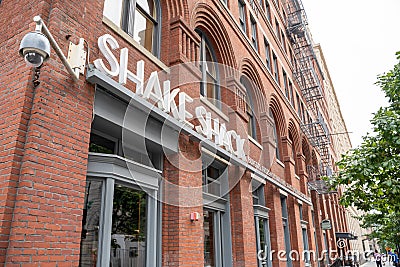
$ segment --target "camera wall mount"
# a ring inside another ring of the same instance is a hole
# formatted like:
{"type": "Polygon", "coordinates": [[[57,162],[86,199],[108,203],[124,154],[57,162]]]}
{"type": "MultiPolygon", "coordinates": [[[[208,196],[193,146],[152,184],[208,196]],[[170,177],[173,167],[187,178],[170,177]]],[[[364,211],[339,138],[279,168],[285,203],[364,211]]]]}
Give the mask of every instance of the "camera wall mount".
{"type": "Polygon", "coordinates": [[[46,61],[50,56],[50,46],[53,48],[67,70],[76,82],[79,78],[79,74],[84,74],[87,53],[84,48],[84,44],[85,40],[82,38],[79,39],[79,43],[76,45],[70,42],[67,59],[41,18],[39,16],[35,16],[33,20],[36,24],[35,31],[27,33],[21,41],[19,52],[21,56],[23,56],[28,65],[35,67],[40,67],[44,61],[46,61]]]}

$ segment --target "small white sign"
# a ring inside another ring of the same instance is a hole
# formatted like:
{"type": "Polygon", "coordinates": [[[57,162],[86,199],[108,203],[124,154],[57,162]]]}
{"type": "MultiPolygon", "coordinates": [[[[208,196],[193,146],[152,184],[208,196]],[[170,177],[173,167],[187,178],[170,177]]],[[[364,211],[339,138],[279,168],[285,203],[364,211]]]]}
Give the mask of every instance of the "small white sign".
{"type": "Polygon", "coordinates": [[[329,220],[324,220],[321,222],[321,226],[322,230],[328,230],[332,229],[331,221],[329,220]]]}

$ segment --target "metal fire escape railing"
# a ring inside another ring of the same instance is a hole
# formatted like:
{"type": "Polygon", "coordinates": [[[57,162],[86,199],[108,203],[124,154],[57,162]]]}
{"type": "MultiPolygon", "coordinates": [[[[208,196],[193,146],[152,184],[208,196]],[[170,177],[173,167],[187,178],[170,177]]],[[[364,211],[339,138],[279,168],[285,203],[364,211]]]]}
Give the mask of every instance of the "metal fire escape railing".
{"type": "Polygon", "coordinates": [[[304,133],[310,141],[312,145],[318,149],[321,159],[321,163],[318,169],[318,175],[314,175],[316,180],[321,176],[328,176],[332,175],[331,158],[329,150],[330,140],[329,131],[324,119],[318,108],[317,103],[323,98],[321,82],[323,75],[314,52],[311,36],[307,28],[307,18],[301,0],[286,0],[287,20],[287,32],[292,44],[294,52],[294,76],[301,90],[303,96],[306,102],[308,112],[310,117],[302,121],[301,128],[304,133]]]}

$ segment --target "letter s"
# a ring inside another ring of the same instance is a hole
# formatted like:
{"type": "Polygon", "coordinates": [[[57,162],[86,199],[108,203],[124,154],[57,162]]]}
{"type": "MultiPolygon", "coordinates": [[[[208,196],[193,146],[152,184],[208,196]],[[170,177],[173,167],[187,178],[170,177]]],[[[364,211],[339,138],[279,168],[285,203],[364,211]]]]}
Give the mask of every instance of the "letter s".
{"type": "Polygon", "coordinates": [[[110,49],[110,47],[114,50],[118,48],[119,48],[118,41],[117,43],[116,39],[109,34],[106,34],[98,38],[98,45],[101,52],[107,60],[110,66],[111,70],[108,70],[104,64],[102,59],[97,59],[93,62],[96,68],[98,69],[107,75],[113,77],[113,76],[117,76],[119,73],[119,66],[118,62],[116,58],[112,53],[110,49]]]}

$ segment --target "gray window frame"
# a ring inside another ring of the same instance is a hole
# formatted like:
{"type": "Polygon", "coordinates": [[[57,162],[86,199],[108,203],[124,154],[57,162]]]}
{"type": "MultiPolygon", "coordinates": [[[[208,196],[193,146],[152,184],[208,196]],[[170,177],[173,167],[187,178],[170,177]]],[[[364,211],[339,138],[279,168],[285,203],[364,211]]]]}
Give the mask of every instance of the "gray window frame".
{"type": "Polygon", "coordinates": [[[264,42],[266,58],[266,63],[267,67],[271,72],[271,50],[270,45],[267,39],[264,36],[264,42]]]}
{"type": "MultiPolygon", "coordinates": [[[[203,208],[214,212],[214,223],[215,221],[214,230],[215,236],[214,240],[215,256],[215,267],[232,267],[233,258],[232,251],[232,246],[230,205],[230,201],[228,189],[228,166],[224,163],[215,158],[211,166],[218,168],[223,168],[224,170],[221,174],[221,192],[227,192],[227,194],[222,196],[218,196],[203,192],[203,208]]],[[[203,153],[203,164],[208,162],[209,163],[212,158],[205,153],[203,153]]]]}
{"type": "Polygon", "coordinates": [[[288,210],[287,203],[287,197],[283,195],[282,194],[280,198],[281,200],[282,216],[282,220],[284,235],[285,248],[287,259],[287,267],[292,267],[293,265],[290,253],[291,249],[290,231],[289,226],[288,210]]]}
{"type": "Polygon", "coordinates": [[[275,151],[276,155],[275,156],[277,160],[281,160],[282,158],[280,147],[280,138],[278,135],[278,130],[276,122],[276,118],[274,114],[270,108],[269,113],[271,114],[269,114],[272,120],[273,124],[273,128],[274,140],[276,143],[276,147],[275,151]]]}
{"type": "Polygon", "coordinates": [[[246,92],[246,112],[248,116],[249,122],[247,122],[251,124],[251,132],[247,134],[255,140],[257,140],[257,124],[255,116],[255,110],[254,103],[252,97],[252,92],[254,92],[253,85],[252,81],[247,76],[243,75],[242,77],[241,75],[240,81],[241,85],[245,88],[246,92]]]}
{"type": "Polygon", "coordinates": [[[246,34],[246,10],[244,1],[240,0],[238,0],[239,14],[239,24],[242,31],[246,34]]]}
{"type": "Polygon", "coordinates": [[[250,14],[251,28],[251,39],[253,47],[258,51],[258,47],[257,32],[257,24],[255,19],[250,14]]]}
{"type": "Polygon", "coordinates": [[[207,90],[205,85],[207,82],[207,75],[209,75],[213,78],[214,82],[215,98],[216,102],[212,102],[217,108],[221,109],[221,96],[220,83],[219,70],[218,63],[214,48],[211,43],[206,33],[199,29],[194,30],[199,34],[200,38],[200,67],[202,76],[201,80],[200,89],[200,95],[208,98],[207,94],[207,90]],[[207,46],[210,51],[213,62],[215,68],[215,72],[216,77],[214,77],[210,74],[208,74],[207,67],[203,67],[208,63],[204,61],[206,53],[207,46]]]}
{"type": "Polygon", "coordinates": [[[266,207],[265,192],[265,181],[260,182],[259,179],[255,179],[253,176],[252,183],[253,202],[254,216],[255,227],[256,243],[256,251],[258,267],[272,267],[272,258],[270,257],[271,253],[271,242],[269,220],[269,213],[270,209],[266,207]],[[266,241],[267,245],[267,251],[264,251],[264,259],[266,256],[266,261],[260,259],[259,251],[265,249],[261,247],[260,229],[259,220],[264,218],[264,227],[265,231],[264,232],[265,236],[264,237],[266,241]],[[258,204],[254,203],[254,198],[258,198],[258,204]]]}
{"type": "Polygon", "coordinates": [[[271,9],[270,5],[269,0],[265,0],[265,2],[266,10],[265,10],[267,17],[268,20],[271,24],[271,9]]]}
{"type": "MultiPolygon", "coordinates": [[[[152,21],[154,25],[153,40],[152,48],[154,52],[148,51],[158,58],[160,58],[160,53],[161,31],[161,24],[162,18],[161,11],[160,0],[153,0],[155,5],[156,13],[156,18],[154,18],[149,14],[143,10],[140,6],[138,7],[146,17],[152,21]]],[[[121,29],[129,35],[133,37],[133,31],[135,26],[133,22],[135,21],[135,13],[137,2],[137,0],[123,0],[122,5],[121,29]]]]}
{"type": "MultiPolygon", "coordinates": [[[[141,190],[145,189],[147,205],[146,216],[147,216],[146,225],[146,267],[161,266],[161,252],[159,243],[161,239],[161,229],[160,225],[161,213],[161,207],[157,201],[160,192],[157,187],[159,176],[155,174],[161,174],[162,171],[139,164],[138,163],[134,173],[140,175],[142,169],[144,178],[141,181],[134,178],[131,173],[133,170],[121,169],[121,166],[125,159],[116,155],[93,153],[89,153],[89,159],[87,180],[103,180],[101,209],[99,231],[99,240],[97,260],[97,266],[109,266],[111,246],[106,246],[103,244],[111,244],[111,238],[112,216],[114,187],[117,183],[137,190],[141,190]],[[111,168],[115,171],[110,172],[110,166],[116,166],[111,168]]],[[[130,162],[132,165],[137,163],[130,162]]]]}
{"type": "Polygon", "coordinates": [[[276,82],[280,85],[279,73],[278,62],[277,56],[276,56],[274,52],[272,52],[273,64],[274,71],[274,75],[276,82]]]}

